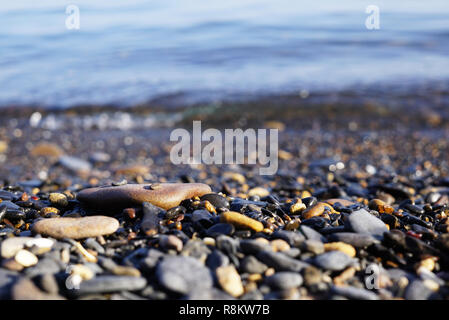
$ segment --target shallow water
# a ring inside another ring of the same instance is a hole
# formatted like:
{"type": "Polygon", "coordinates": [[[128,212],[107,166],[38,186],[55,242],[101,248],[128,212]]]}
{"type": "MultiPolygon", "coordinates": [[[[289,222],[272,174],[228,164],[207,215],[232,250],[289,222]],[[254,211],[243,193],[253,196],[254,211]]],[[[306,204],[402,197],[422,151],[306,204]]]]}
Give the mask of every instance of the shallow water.
{"type": "Polygon", "coordinates": [[[166,95],[182,94],[181,100],[187,102],[203,99],[211,100],[247,97],[262,94],[294,92],[335,91],[346,89],[361,91],[371,87],[397,87],[406,92],[436,82],[444,91],[449,75],[449,5],[446,0],[414,1],[370,1],[350,0],[342,2],[323,0],[318,2],[282,0],[174,1],[170,0],[96,1],[79,0],[72,2],[46,0],[30,5],[29,1],[18,0],[1,4],[0,13],[0,106],[11,104],[36,104],[55,107],[67,107],[84,103],[129,105],[166,95]],[[80,10],[80,30],[68,30],[64,24],[67,17],[65,10],[68,4],[76,4],[80,10]],[[371,3],[380,7],[380,30],[367,30],[364,23],[368,15],[365,10],[371,3]]]}

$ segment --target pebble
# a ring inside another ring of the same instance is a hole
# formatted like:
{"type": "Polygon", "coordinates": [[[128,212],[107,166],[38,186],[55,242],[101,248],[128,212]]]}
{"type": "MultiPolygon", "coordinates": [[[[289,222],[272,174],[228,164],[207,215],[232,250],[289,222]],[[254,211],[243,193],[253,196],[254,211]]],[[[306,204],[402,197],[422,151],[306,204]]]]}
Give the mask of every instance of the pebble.
{"type": "Polygon", "coordinates": [[[260,187],[257,187],[253,188],[248,191],[248,197],[257,196],[261,198],[265,197],[269,195],[270,195],[270,193],[267,189],[260,187]]]}
{"type": "Polygon", "coordinates": [[[411,282],[410,282],[406,289],[404,296],[405,299],[410,300],[427,300],[431,297],[434,292],[428,287],[425,285],[424,281],[420,280],[415,280],[411,282]]]}
{"type": "Polygon", "coordinates": [[[148,236],[152,236],[158,233],[160,229],[160,220],[159,215],[164,212],[161,208],[154,205],[149,202],[143,202],[143,216],[141,224],[141,230],[148,236]]]}
{"type": "Polygon", "coordinates": [[[251,274],[262,274],[268,269],[267,265],[259,261],[258,259],[251,255],[247,255],[242,261],[240,267],[242,271],[251,274]]]}
{"type": "Polygon", "coordinates": [[[230,206],[229,202],[226,199],[226,198],[218,194],[214,193],[209,193],[200,197],[201,200],[203,201],[207,200],[208,201],[216,208],[229,208],[230,206]]]}
{"type": "Polygon", "coordinates": [[[301,225],[299,229],[301,233],[305,236],[306,239],[314,240],[324,242],[326,241],[326,238],[318,232],[311,228],[307,226],[303,225],[301,225]]]}
{"type": "Polygon", "coordinates": [[[27,250],[21,249],[16,253],[16,254],[14,258],[16,262],[25,267],[29,267],[37,264],[38,262],[38,258],[32,253],[27,250]]]}
{"type": "Polygon", "coordinates": [[[223,266],[216,269],[216,274],[218,282],[224,291],[234,297],[240,297],[244,292],[244,290],[241,279],[239,274],[233,265],[229,265],[227,266],[223,266]]]}
{"type": "Polygon", "coordinates": [[[64,151],[57,145],[53,143],[42,142],[33,147],[30,152],[31,155],[34,156],[54,157],[57,158],[63,155],[64,151]]]}
{"type": "Polygon", "coordinates": [[[54,244],[54,241],[50,239],[39,238],[27,237],[11,237],[2,241],[0,248],[1,252],[1,256],[4,258],[11,258],[15,256],[18,251],[26,247],[29,248],[36,247],[38,254],[44,253],[50,250],[54,244]]]}
{"type": "Polygon", "coordinates": [[[345,227],[347,222],[348,228],[354,232],[364,234],[369,234],[375,236],[383,236],[383,233],[388,231],[388,229],[383,221],[379,219],[369,213],[364,209],[359,210],[354,212],[350,214],[345,222],[345,227]]]}
{"type": "Polygon", "coordinates": [[[157,265],[156,272],[157,278],[160,284],[167,289],[182,294],[187,294],[194,289],[210,289],[213,284],[212,275],[208,268],[204,266],[201,262],[191,257],[179,256],[167,256],[157,265]]]}
{"type": "Polygon", "coordinates": [[[271,247],[274,252],[279,252],[286,251],[290,250],[291,247],[290,246],[285,240],[279,239],[275,239],[270,242],[271,247]]]}
{"type": "Polygon", "coordinates": [[[354,247],[349,244],[347,244],[343,242],[331,242],[333,243],[328,243],[324,244],[324,250],[326,251],[330,251],[337,250],[342,252],[346,254],[351,257],[355,257],[356,253],[356,251],[354,247]]]}
{"type": "Polygon", "coordinates": [[[357,248],[364,248],[369,246],[375,243],[379,243],[379,240],[370,235],[357,233],[345,232],[341,232],[337,233],[331,234],[328,236],[328,240],[332,242],[343,242],[351,245],[357,248]]]}
{"type": "Polygon", "coordinates": [[[220,217],[220,221],[224,223],[229,223],[239,228],[252,230],[256,232],[260,232],[265,229],[262,223],[258,221],[248,217],[240,213],[231,211],[227,211],[222,213],[220,217]]]}
{"type": "Polygon", "coordinates": [[[178,252],[182,251],[183,246],[183,242],[177,237],[173,235],[162,235],[159,239],[159,244],[163,249],[168,250],[172,249],[178,252]]]}
{"type": "Polygon", "coordinates": [[[303,251],[304,250],[310,252],[316,255],[323,253],[325,251],[323,243],[320,241],[310,239],[305,241],[304,242],[301,247],[303,251]]]}
{"type": "Polygon", "coordinates": [[[206,194],[211,193],[211,189],[208,185],[200,183],[161,183],[159,184],[129,184],[117,186],[108,186],[85,189],[78,193],[77,198],[80,201],[92,207],[101,208],[123,208],[132,207],[147,202],[166,210],[179,205],[183,200],[206,194]]]}
{"type": "Polygon", "coordinates": [[[78,289],[73,291],[77,295],[83,295],[90,294],[111,292],[130,291],[135,291],[143,289],[147,285],[147,281],[144,277],[125,276],[121,276],[101,275],[103,276],[98,276],[86,281],[82,281],[78,289]]]}
{"type": "Polygon", "coordinates": [[[287,271],[298,272],[310,265],[305,262],[292,258],[280,252],[274,252],[266,250],[262,250],[256,255],[257,259],[264,263],[268,266],[273,268],[277,271],[287,271]]]}
{"type": "Polygon", "coordinates": [[[103,216],[87,216],[89,217],[75,218],[52,218],[40,220],[33,224],[32,231],[36,233],[46,235],[58,239],[68,238],[75,239],[79,239],[99,236],[102,235],[107,235],[115,232],[119,226],[119,222],[114,218],[103,216]]]}
{"type": "Polygon", "coordinates": [[[59,158],[59,164],[68,169],[72,171],[77,173],[80,172],[89,172],[92,168],[91,164],[89,162],[79,158],[65,155],[64,155],[60,157],[59,158]]]}
{"type": "Polygon", "coordinates": [[[330,251],[319,255],[314,258],[314,264],[323,269],[327,270],[336,271],[340,271],[344,269],[354,263],[354,259],[344,253],[340,251],[330,251]]]}
{"type": "Polygon", "coordinates": [[[49,198],[50,202],[54,205],[62,207],[64,207],[68,205],[68,201],[66,195],[65,195],[61,193],[50,193],[49,198]]]}
{"type": "Polygon", "coordinates": [[[362,288],[358,288],[350,286],[334,286],[330,289],[333,294],[342,296],[350,299],[359,300],[379,300],[379,297],[373,292],[362,288]]]}
{"type": "Polygon", "coordinates": [[[208,256],[206,262],[207,267],[211,269],[212,270],[216,270],[217,268],[229,265],[230,261],[227,255],[223,254],[220,250],[213,250],[208,256]]]}
{"type": "Polygon", "coordinates": [[[269,286],[275,289],[286,290],[294,288],[296,288],[302,285],[303,281],[303,279],[301,275],[297,273],[291,272],[278,272],[273,275],[266,278],[265,281],[269,286]]]}
{"type": "Polygon", "coordinates": [[[28,278],[22,278],[16,282],[13,286],[11,290],[11,296],[13,300],[65,300],[64,298],[58,295],[54,294],[49,294],[42,291],[28,278]]]}
{"type": "Polygon", "coordinates": [[[272,234],[272,238],[277,239],[281,239],[287,242],[290,246],[295,247],[299,247],[305,240],[305,239],[304,235],[298,232],[292,231],[281,230],[278,229],[272,234]]]}

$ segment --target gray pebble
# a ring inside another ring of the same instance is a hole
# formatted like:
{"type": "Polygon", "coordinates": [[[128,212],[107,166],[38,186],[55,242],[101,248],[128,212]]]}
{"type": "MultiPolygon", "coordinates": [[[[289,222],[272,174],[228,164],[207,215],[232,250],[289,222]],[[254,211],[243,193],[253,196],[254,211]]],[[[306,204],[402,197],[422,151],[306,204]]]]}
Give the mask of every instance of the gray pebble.
{"type": "Polygon", "coordinates": [[[266,278],[266,283],[271,287],[275,289],[285,290],[288,289],[299,287],[303,283],[303,279],[301,275],[297,273],[291,272],[278,272],[273,275],[266,278]]]}
{"type": "Polygon", "coordinates": [[[190,257],[176,256],[167,256],[159,263],[156,269],[156,275],[159,282],[165,288],[178,293],[184,294],[188,294],[191,290],[200,288],[207,289],[211,288],[213,284],[213,279],[211,273],[208,268],[195,259],[190,257]]]}
{"type": "Polygon", "coordinates": [[[366,289],[353,287],[349,286],[334,286],[331,288],[331,292],[336,295],[345,297],[350,299],[359,300],[379,300],[379,297],[373,292],[366,289]]]}
{"type": "Polygon", "coordinates": [[[292,258],[280,252],[274,252],[266,250],[262,250],[264,251],[259,252],[256,257],[261,261],[270,267],[273,267],[277,271],[289,271],[298,272],[310,265],[305,262],[298,260],[292,258]]]}
{"type": "Polygon", "coordinates": [[[75,291],[77,295],[91,294],[96,293],[112,292],[125,291],[125,290],[132,291],[143,289],[146,285],[147,282],[145,278],[141,277],[125,276],[117,276],[106,275],[102,276],[99,276],[89,280],[81,282],[79,289],[75,291]]]}
{"type": "Polygon", "coordinates": [[[356,233],[367,234],[375,236],[383,236],[383,233],[388,231],[387,227],[383,221],[372,215],[364,209],[359,210],[354,212],[350,214],[347,218],[345,222],[345,226],[349,229],[356,233]]]}
{"type": "Polygon", "coordinates": [[[240,268],[241,268],[241,271],[246,273],[253,274],[261,274],[265,272],[268,268],[268,266],[258,260],[258,259],[251,255],[248,255],[242,260],[240,268]]]}

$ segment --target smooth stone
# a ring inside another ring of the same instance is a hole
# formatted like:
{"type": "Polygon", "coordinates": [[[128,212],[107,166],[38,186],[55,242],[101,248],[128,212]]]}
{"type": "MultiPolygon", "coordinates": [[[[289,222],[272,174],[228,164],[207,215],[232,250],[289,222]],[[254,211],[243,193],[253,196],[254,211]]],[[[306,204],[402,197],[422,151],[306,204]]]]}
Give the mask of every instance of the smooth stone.
{"type": "Polygon", "coordinates": [[[9,299],[11,299],[10,294],[11,288],[17,280],[19,276],[17,272],[4,269],[5,268],[0,268],[0,299],[4,300],[9,299]]]}
{"type": "Polygon", "coordinates": [[[310,252],[316,255],[322,254],[325,250],[323,243],[320,241],[310,239],[303,242],[301,249],[303,249],[302,250],[310,252]]]}
{"type": "Polygon", "coordinates": [[[0,190],[0,199],[4,201],[10,201],[16,198],[16,196],[11,192],[4,190],[0,190]]]}
{"type": "Polygon", "coordinates": [[[240,251],[246,254],[256,254],[262,251],[267,250],[271,250],[271,246],[267,243],[263,243],[263,242],[252,239],[246,239],[240,241],[240,251]]]}
{"type": "Polygon", "coordinates": [[[227,266],[223,266],[216,269],[216,274],[217,280],[223,290],[229,294],[234,297],[238,297],[242,295],[244,291],[243,285],[239,274],[233,265],[229,265],[227,266]]]}
{"type": "Polygon", "coordinates": [[[184,200],[210,193],[211,189],[208,185],[200,183],[158,183],[154,184],[129,184],[117,186],[108,186],[84,189],[77,194],[77,199],[91,207],[100,208],[126,208],[140,205],[144,202],[149,202],[156,206],[160,207],[166,210],[177,206],[184,200]]]}
{"type": "Polygon", "coordinates": [[[25,274],[29,277],[33,277],[37,275],[48,274],[54,274],[60,272],[64,267],[63,263],[61,261],[57,261],[51,258],[45,257],[46,258],[41,258],[35,266],[30,267],[25,270],[25,274]]]}
{"type": "Polygon", "coordinates": [[[330,234],[328,237],[328,241],[333,242],[343,242],[351,245],[357,248],[362,248],[367,247],[375,243],[381,242],[372,236],[367,234],[354,233],[350,232],[340,232],[338,233],[330,234]]]}
{"type": "Polygon", "coordinates": [[[199,198],[203,201],[206,200],[210,202],[214,207],[219,208],[228,208],[231,206],[230,205],[227,199],[224,197],[218,194],[213,193],[209,193],[202,196],[199,198]]]}
{"type": "Polygon", "coordinates": [[[353,287],[349,286],[334,286],[330,289],[333,294],[345,297],[349,299],[360,300],[379,300],[379,298],[375,293],[370,291],[366,289],[353,287]]]}
{"type": "Polygon", "coordinates": [[[207,267],[206,267],[200,262],[194,258],[181,256],[167,256],[156,266],[156,275],[160,284],[168,290],[182,294],[187,294],[195,288],[198,289],[208,289],[212,288],[213,280],[211,273],[207,267]]]}
{"type": "Polygon", "coordinates": [[[104,216],[87,216],[89,217],[73,218],[52,218],[40,220],[33,224],[32,229],[33,232],[59,239],[68,238],[75,239],[79,239],[111,234],[117,230],[119,226],[119,222],[115,218],[104,216]]]}
{"type": "Polygon", "coordinates": [[[342,270],[354,263],[355,259],[352,258],[346,254],[340,251],[331,251],[324,253],[317,256],[313,259],[314,264],[325,270],[338,271],[342,270]]]}
{"type": "Polygon", "coordinates": [[[21,249],[16,254],[14,258],[16,262],[23,266],[24,267],[29,267],[37,264],[38,262],[38,258],[32,253],[27,250],[21,249]]]}
{"type": "Polygon", "coordinates": [[[266,278],[266,283],[271,287],[276,289],[285,290],[299,287],[303,283],[303,279],[301,275],[297,273],[291,272],[278,272],[273,275],[266,278]]]}
{"type": "Polygon", "coordinates": [[[251,255],[247,255],[242,261],[240,267],[241,271],[246,273],[253,274],[262,274],[268,269],[267,265],[259,261],[258,259],[251,255]]]}
{"type": "Polygon", "coordinates": [[[206,266],[212,270],[218,269],[217,268],[229,265],[230,261],[228,257],[220,251],[218,250],[213,250],[208,256],[206,260],[206,266]]]}
{"type": "Polygon", "coordinates": [[[195,210],[192,214],[192,219],[191,217],[192,222],[195,222],[204,223],[205,226],[210,226],[212,225],[214,216],[208,211],[206,210],[195,210]]]}
{"type": "Polygon", "coordinates": [[[372,215],[364,209],[359,210],[354,212],[350,214],[345,222],[345,226],[347,222],[348,228],[354,232],[363,234],[367,234],[375,236],[383,236],[383,233],[388,231],[388,229],[384,222],[376,217],[372,215]]]}
{"type": "Polygon", "coordinates": [[[134,291],[142,289],[146,286],[147,282],[145,278],[141,277],[127,276],[115,276],[106,275],[94,277],[93,279],[81,282],[78,290],[73,290],[78,295],[82,295],[96,293],[114,292],[125,291],[134,291]]]}
{"type": "Polygon", "coordinates": [[[162,248],[166,250],[170,250],[171,249],[176,251],[179,252],[183,249],[183,244],[182,240],[177,237],[173,235],[162,235],[159,239],[159,244],[162,248]]]}
{"type": "Polygon", "coordinates": [[[221,235],[231,235],[235,232],[235,228],[232,224],[224,223],[218,223],[214,225],[206,230],[206,234],[210,237],[217,237],[221,235]]]}
{"type": "Polygon", "coordinates": [[[274,268],[277,271],[287,271],[298,272],[305,268],[309,266],[309,264],[305,262],[298,260],[292,258],[288,256],[281,252],[275,252],[264,250],[257,254],[256,258],[270,267],[274,268]]]}
{"type": "Polygon", "coordinates": [[[6,208],[8,210],[20,210],[21,208],[21,207],[10,201],[3,201],[1,202],[0,203],[0,208],[6,208]]]}
{"type": "Polygon", "coordinates": [[[414,280],[408,285],[405,291],[404,298],[408,300],[428,300],[434,293],[431,289],[426,286],[422,280],[414,280]]]}
{"type": "Polygon", "coordinates": [[[59,164],[68,169],[75,172],[88,172],[92,169],[92,165],[89,162],[79,158],[71,156],[64,155],[59,158],[59,164]]]}
{"type": "Polygon", "coordinates": [[[324,242],[326,242],[326,238],[318,232],[312,228],[304,225],[302,225],[299,227],[299,231],[304,235],[306,239],[319,241],[324,242]]]}
{"type": "Polygon", "coordinates": [[[2,258],[10,258],[15,256],[18,251],[26,247],[30,248],[32,247],[36,247],[38,251],[42,252],[49,251],[54,244],[54,241],[50,239],[29,237],[11,237],[2,241],[0,246],[1,254],[2,258]]]}
{"type": "Polygon", "coordinates": [[[290,246],[295,247],[299,247],[305,240],[305,239],[304,235],[298,232],[283,230],[276,230],[271,236],[272,239],[281,239],[287,242],[290,246]]]}
{"type": "Polygon", "coordinates": [[[65,300],[65,298],[60,296],[56,294],[49,294],[42,291],[28,278],[21,278],[14,284],[11,290],[11,296],[13,300],[65,300]]]}

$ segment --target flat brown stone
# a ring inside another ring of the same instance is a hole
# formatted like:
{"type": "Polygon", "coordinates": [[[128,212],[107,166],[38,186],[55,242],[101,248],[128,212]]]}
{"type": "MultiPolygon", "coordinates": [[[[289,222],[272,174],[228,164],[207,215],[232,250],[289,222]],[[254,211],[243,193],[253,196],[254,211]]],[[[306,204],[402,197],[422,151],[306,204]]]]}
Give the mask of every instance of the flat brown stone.
{"type": "Polygon", "coordinates": [[[350,206],[354,204],[356,204],[356,202],[344,199],[334,198],[333,199],[329,199],[325,200],[325,202],[333,206],[334,204],[339,203],[344,206],[350,206]]]}
{"type": "Polygon", "coordinates": [[[91,188],[83,190],[77,195],[77,199],[91,207],[100,208],[125,208],[140,205],[144,202],[148,202],[161,208],[168,209],[179,205],[181,201],[197,196],[201,196],[213,192],[208,185],[200,183],[156,183],[154,184],[129,184],[118,186],[110,186],[91,188]]]}
{"type": "Polygon", "coordinates": [[[51,218],[40,220],[33,224],[32,229],[33,232],[49,236],[58,239],[66,238],[79,239],[99,236],[102,235],[107,235],[115,232],[119,226],[119,222],[115,218],[104,216],[87,216],[89,217],[73,218],[64,217],[60,218],[51,218]]]}

